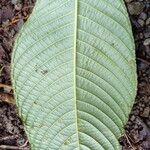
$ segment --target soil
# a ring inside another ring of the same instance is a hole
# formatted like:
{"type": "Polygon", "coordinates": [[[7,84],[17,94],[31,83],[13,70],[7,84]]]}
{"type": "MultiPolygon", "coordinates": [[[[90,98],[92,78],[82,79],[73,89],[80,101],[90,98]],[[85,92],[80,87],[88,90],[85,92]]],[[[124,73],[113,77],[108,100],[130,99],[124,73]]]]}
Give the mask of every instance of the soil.
{"type": "MultiPolygon", "coordinates": [[[[18,150],[20,149],[29,150],[29,146],[27,138],[25,134],[21,120],[19,119],[13,97],[13,92],[11,89],[10,70],[11,54],[14,41],[15,41],[16,35],[22,26],[29,16],[34,6],[35,0],[0,0],[0,150],[6,150],[13,149],[18,150]]],[[[125,132],[124,136],[119,139],[121,145],[123,150],[150,150],[150,0],[125,0],[126,4],[129,14],[133,30],[135,40],[137,60],[138,86],[138,91],[135,103],[131,112],[129,120],[125,128],[125,132]]]]}

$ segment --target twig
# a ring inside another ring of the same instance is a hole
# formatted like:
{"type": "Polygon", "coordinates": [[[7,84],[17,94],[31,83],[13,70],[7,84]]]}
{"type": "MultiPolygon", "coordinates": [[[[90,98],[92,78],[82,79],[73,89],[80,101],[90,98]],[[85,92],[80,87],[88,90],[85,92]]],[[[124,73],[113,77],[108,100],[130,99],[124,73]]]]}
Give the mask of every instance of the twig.
{"type": "Polygon", "coordinates": [[[8,103],[15,104],[15,101],[12,95],[7,93],[0,93],[0,101],[7,102],[8,103]]]}
{"type": "Polygon", "coordinates": [[[4,150],[8,150],[6,149],[13,150],[29,150],[29,148],[23,148],[16,146],[2,145],[0,145],[0,148],[4,150]]]}
{"type": "Polygon", "coordinates": [[[19,147],[22,148],[26,147],[29,141],[28,140],[21,146],[19,147]]]}
{"type": "Polygon", "coordinates": [[[1,138],[0,137],[0,141],[11,140],[9,139],[14,139],[18,137],[18,135],[14,135],[12,136],[8,136],[1,138]]]}
{"type": "Polygon", "coordinates": [[[126,139],[127,139],[127,141],[132,149],[132,150],[136,150],[134,147],[131,143],[129,139],[127,134],[126,133],[124,134],[126,139]]]}
{"type": "Polygon", "coordinates": [[[141,58],[138,58],[136,59],[148,65],[150,65],[150,62],[141,58]]]}
{"type": "Polygon", "coordinates": [[[27,9],[32,8],[35,6],[33,5],[29,5],[31,6],[27,6],[22,9],[23,10],[27,9]]]}
{"type": "Polygon", "coordinates": [[[5,66],[1,67],[0,72],[0,76],[2,72],[5,67],[3,67],[5,66]]]}
{"type": "MultiPolygon", "coordinates": [[[[0,26],[0,29],[2,29],[6,27],[8,27],[18,22],[21,18],[19,18],[18,16],[13,18],[12,18],[10,23],[7,25],[3,27],[4,26],[0,26]]],[[[24,20],[28,19],[29,16],[27,14],[27,16],[22,18],[24,20]]]]}
{"type": "MultiPolygon", "coordinates": [[[[8,25],[9,26],[10,26],[18,22],[21,18],[20,18],[17,16],[18,17],[14,17],[8,25]]],[[[22,18],[24,20],[28,19],[29,16],[27,14],[27,16],[22,18]]]]}
{"type": "MultiPolygon", "coordinates": [[[[14,150],[18,149],[16,150],[29,150],[29,148],[24,148],[27,146],[28,142],[28,139],[23,145],[18,147],[19,146],[14,146],[4,145],[0,145],[1,150],[2,149],[6,149],[5,150],[7,149],[14,150]]],[[[6,139],[9,139],[9,137],[6,137],[6,139]]]]}
{"type": "Polygon", "coordinates": [[[10,85],[8,85],[0,83],[0,88],[5,88],[12,89],[12,86],[10,85]]]}

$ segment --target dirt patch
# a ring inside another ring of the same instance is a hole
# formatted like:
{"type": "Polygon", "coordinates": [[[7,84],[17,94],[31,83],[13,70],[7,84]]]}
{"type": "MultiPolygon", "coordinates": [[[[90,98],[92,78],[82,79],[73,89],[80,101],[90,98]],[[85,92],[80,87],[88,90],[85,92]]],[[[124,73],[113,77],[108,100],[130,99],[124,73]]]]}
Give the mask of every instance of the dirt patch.
{"type": "Polygon", "coordinates": [[[138,81],[138,92],[136,100],[134,106],[130,115],[130,118],[125,128],[126,130],[125,136],[121,138],[121,143],[123,146],[123,150],[150,150],[150,10],[150,1],[148,0],[125,0],[126,2],[130,17],[132,25],[135,40],[136,50],[137,61],[138,81]]]}
{"type": "Polygon", "coordinates": [[[25,134],[24,131],[22,123],[18,116],[17,112],[16,107],[13,103],[14,103],[13,94],[11,89],[12,88],[6,85],[11,85],[10,76],[10,67],[11,57],[12,47],[16,37],[16,35],[30,14],[35,2],[34,0],[0,0],[0,84],[0,136],[0,150],[3,149],[29,149],[29,147],[27,143],[28,142],[25,134]]]}
{"type": "MultiPolygon", "coordinates": [[[[11,85],[10,76],[10,66],[12,47],[16,37],[16,34],[22,26],[27,19],[34,5],[35,0],[0,0],[0,146],[4,145],[8,147],[2,149],[29,149],[28,141],[24,132],[22,123],[17,114],[16,108],[14,104],[13,95],[10,85],[11,85]]],[[[121,146],[123,144],[123,150],[150,150],[150,10],[150,4],[149,0],[125,0],[129,13],[133,29],[135,39],[136,47],[137,62],[138,78],[139,83],[138,86],[138,94],[128,122],[125,128],[126,132],[124,136],[120,139],[121,146]]],[[[42,73],[47,74],[47,70],[42,73]]]]}

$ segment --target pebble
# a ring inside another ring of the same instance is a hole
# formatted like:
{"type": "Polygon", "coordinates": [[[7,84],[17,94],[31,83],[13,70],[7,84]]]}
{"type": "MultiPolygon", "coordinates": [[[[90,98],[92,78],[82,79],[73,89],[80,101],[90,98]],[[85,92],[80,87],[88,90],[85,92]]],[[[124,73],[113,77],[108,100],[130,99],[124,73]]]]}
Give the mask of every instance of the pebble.
{"type": "Polygon", "coordinates": [[[150,38],[150,31],[146,31],[144,34],[145,39],[146,38],[150,38]]]}
{"type": "Polygon", "coordinates": [[[12,38],[14,36],[16,32],[15,31],[13,28],[11,31],[12,38]]]}
{"type": "Polygon", "coordinates": [[[135,116],[133,114],[130,119],[132,121],[136,120],[135,119],[135,116]]]}
{"type": "Polygon", "coordinates": [[[23,19],[20,19],[18,23],[17,22],[18,28],[18,29],[22,29],[20,28],[22,27],[24,23],[23,19]]]}
{"type": "Polygon", "coordinates": [[[13,9],[10,7],[3,7],[1,11],[2,11],[1,14],[1,21],[3,22],[7,21],[7,20],[12,18],[14,15],[13,9]]]}
{"type": "Polygon", "coordinates": [[[149,128],[150,128],[150,120],[146,120],[146,123],[149,128]]]}
{"type": "Polygon", "coordinates": [[[139,39],[143,39],[144,35],[143,37],[143,33],[139,33],[138,38],[139,39]]]}
{"type": "Polygon", "coordinates": [[[146,21],[146,25],[150,25],[150,16],[146,21]]]}
{"type": "Polygon", "coordinates": [[[142,146],[146,149],[144,150],[149,150],[150,149],[150,145],[149,141],[144,141],[142,144],[142,146]]]}
{"type": "Polygon", "coordinates": [[[2,27],[10,25],[9,24],[9,20],[7,18],[7,20],[3,22],[2,27]]]}
{"type": "Polygon", "coordinates": [[[142,12],[139,17],[140,19],[145,20],[147,19],[147,14],[143,12],[142,12]]]}
{"type": "Polygon", "coordinates": [[[144,20],[143,20],[139,18],[138,21],[139,25],[142,27],[143,27],[145,23],[144,20]]]}
{"type": "Polygon", "coordinates": [[[150,108],[149,107],[145,107],[145,108],[142,114],[140,115],[143,117],[148,118],[150,113],[150,108]]]}
{"type": "Polygon", "coordinates": [[[136,143],[138,143],[140,141],[139,137],[138,130],[134,131],[136,130],[132,130],[131,133],[131,135],[133,139],[132,140],[136,143]]]}
{"type": "Polygon", "coordinates": [[[19,3],[15,5],[15,10],[16,10],[18,11],[22,9],[22,4],[19,3]]]}
{"type": "Polygon", "coordinates": [[[131,2],[133,3],[129,3],[127,6],[130,14],[133,15],[138,15],[143,11],[144,7],[143,3],[137,2],[131,2]]]}
{"type": "Polygon", "coordinates": [[[150,38],[149,38],[145,40],[143,44],[146,46],[150,45],[150,38]]]}
{"type": "Polygon", "coordinates": [[[15,5],[20,2],[22,1],[18,0],[11,0],[11,3],[15,5]]]}

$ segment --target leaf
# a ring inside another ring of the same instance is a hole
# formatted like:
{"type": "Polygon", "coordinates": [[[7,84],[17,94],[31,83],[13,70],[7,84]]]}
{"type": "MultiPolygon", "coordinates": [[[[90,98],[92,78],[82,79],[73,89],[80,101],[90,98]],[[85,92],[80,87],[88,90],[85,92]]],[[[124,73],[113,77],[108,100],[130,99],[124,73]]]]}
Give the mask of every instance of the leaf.
{"type": "Polygon", "coordinates": [[[126,123],[135,98],[137,81],[136,76],[136,69],[134,43],[130,24],[127,12],[123,0],[37,0],[36,5],[31,16],[20,32],[16,41],[12,57],[12,80],[19,113],[25,125],[25,129],[31,145],[31,149],[36,150],[120,150],[118,139],[123,133],[123,128],[126,123]]]}

